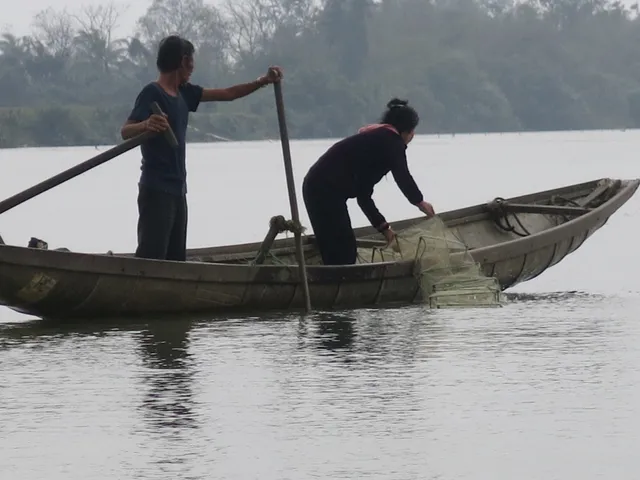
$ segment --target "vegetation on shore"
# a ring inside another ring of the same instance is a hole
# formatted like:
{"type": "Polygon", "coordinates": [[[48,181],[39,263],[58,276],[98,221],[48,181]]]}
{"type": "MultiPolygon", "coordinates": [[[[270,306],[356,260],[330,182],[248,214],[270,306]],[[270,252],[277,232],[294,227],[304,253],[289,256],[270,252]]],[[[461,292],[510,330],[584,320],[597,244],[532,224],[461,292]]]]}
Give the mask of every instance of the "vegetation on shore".
{"type": "MultiPolygon", "coordinates": [[[[421,114],[420,133],[477,132],[628,128],[640,126],[640,25],[636,8],[604,0],[416,0],[230,0],[219,8],[199,0],[154,0],[129,37],[115,38],[121,8],[113,3],[72,12],[47,10],[35,16],[31,36],[17,37],[5,31],[0,38],[0,147],[114,144],[119,141],[119,130],[141,86],[156,77],[155,50],[160,38],[171,33],[183,34],[196,45],[196,71],[192,80],[204,86],[224,86],[253,80],[272,63],[285,68],[284,94],[290,135],[295,139],[346,136],[365,123],[377,120],[387,101],[394,96],[408,98],[421,114]]],[[[235,102],[203,105],[192,117],[189,141],[243,140],[277,138],[277,121],[272,91],[261,90],[235,102]]]]}

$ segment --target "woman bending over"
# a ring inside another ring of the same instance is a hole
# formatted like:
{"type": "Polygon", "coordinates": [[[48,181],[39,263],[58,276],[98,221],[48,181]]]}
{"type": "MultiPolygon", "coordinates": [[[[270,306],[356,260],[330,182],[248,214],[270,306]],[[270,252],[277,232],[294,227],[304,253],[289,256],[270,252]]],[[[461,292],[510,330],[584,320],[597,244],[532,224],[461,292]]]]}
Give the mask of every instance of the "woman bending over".
{"type": "Polygon", "coordinates": [[[396,235],[377,208],[372,198],[374,186],[390,171],[397,185],[410,203],[416,206],[429,217],[435,215],[432,205],[425,201],[408,168],[406,156],[406,148],[413,138],[415,129],[419,122],[419,117],[415,110],[405,101],[394,99],[388,103],[380,123],[365,126],[356,134],[339,141],[327,150],[308,171],[303,183],[303,197],[318,247],[325,265],[356,264],[357,252],[356,242],[347,208],[347,199],[356,198],[360,207],[372,225],[383,234],[389,244],[396,235]]]}

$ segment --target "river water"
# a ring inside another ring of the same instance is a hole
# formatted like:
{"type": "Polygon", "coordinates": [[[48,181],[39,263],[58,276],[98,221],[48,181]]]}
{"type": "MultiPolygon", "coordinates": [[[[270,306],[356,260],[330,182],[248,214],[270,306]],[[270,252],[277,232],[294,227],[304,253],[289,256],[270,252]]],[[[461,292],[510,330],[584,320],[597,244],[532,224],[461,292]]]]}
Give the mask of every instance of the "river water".
{"type": "MultiPolygon", "coordinates": [[[[543,480],[574,478],[633,479],[640,465],[635,449],[640,439],[640,290],[638,245],[640,196],[634,197],[576,252],[540,277],[515,288],[502,309],[433,311],[417,306],[412,308],[238,318],[214,322],[148,321],[123,325],[49,326],[6,309],[0,309],[0,479],[96,480],[115,479],[442,479],[543,480]]],[[[602,177],[634,178],[640,175],[636,156],[640,146],[640,131],[417,137],[408,150],[410,167],[428,199],[438,211],[602,177]]],[[[279,143],[275,141],[189,146],[190,247],[261,240],[273,214],[290,215],[279,143]]],[[[31,235],[77,251],[134,250],[139,152],[128,153],[0,216],[0,233],[7,243],[26,245],[31,235]]],[[[6,197],[107,148],[77,148],[0,150],[0,197],[6,197]]],[[[375,190],[377,205],[390,220],[416,215],[388,176],[375,190]]],[[[307,222],[300,194],[301,177],[330,140],[291,143],[302,221],[307,222]]],[[[354,201],[351,211],[355,226],[367,224],[354,201]]]]}

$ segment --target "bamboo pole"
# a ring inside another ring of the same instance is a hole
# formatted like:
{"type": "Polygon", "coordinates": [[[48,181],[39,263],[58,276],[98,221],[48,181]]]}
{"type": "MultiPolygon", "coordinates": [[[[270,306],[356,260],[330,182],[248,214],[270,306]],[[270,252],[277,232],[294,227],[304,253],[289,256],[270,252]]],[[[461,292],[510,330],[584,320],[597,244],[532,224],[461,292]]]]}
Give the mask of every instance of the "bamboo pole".
{"type": "MultiPolygon", "coordinates": [[[[289,200],[291,209],[292,219],[296,226],[300,227],[299,215],[295,189],[290,148],[286,123],[281,81],[274,82],[274,88],[278,119],[284,161],[289,200]]],[[[302,244],[302,235],[300,229],[298,227],[294,233],[295,237],[296,252],[299,269],[300,280],[302,284],[305,305],[305,309],[307,313],[311,311],[310,295],[307,278],[305,262],[302,244]]]]}

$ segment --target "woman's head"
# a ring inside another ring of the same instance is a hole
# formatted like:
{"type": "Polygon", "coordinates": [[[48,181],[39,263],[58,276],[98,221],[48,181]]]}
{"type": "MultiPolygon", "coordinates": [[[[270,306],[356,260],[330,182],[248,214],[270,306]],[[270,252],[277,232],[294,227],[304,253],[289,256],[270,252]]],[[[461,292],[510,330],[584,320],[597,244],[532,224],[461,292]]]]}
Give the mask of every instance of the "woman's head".
{"type": "Polygon", "coordinates": [[[414,135],[414,131],[419,122],[419,117],[417,113],[412,107],[408,106],[408,101],[395,98],[388,102],[387,108],[382,117],[381,122],[392,125],[399,133],[407,145],[411,141],[414,135]]]}

